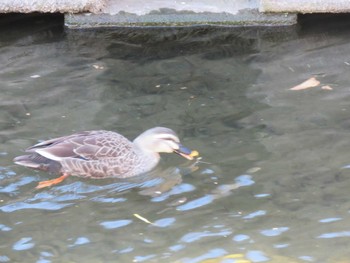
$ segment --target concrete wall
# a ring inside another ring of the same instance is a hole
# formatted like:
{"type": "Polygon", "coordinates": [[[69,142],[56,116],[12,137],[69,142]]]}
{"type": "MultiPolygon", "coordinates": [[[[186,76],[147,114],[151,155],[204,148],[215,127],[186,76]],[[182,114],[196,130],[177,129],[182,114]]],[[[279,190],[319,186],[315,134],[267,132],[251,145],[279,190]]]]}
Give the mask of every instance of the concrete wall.
{"type": "Polygon", "coordinates": [[[345,13],[350,12],[350,0],[260,0],[259,11],[264,12],[273,12],[280,13],[284,12],[301,13],[345,13]]]}
{"type": "Polygon", "coordinates": [[[65,13],[74,13],[87,12],[96,13],[101,12],[106,5],[107,0],[0,0],[0,13],[28,13],[35,12],[52,13],[56,12],[65,13]]]}
{"type": "Polygon", "coordinates": [[[297,22],[296,13],[313,13],[317,12],[332,13],[350,12],[350,0],[0,0],[0,13],[26,13],[37,12],[50,13],[59,12],[65,14],[65,23],[67,27],[74,28],[80,28],[126,26],[183,26],[206,25],[241,26],[268,26],[291,25],[297,22]]]}

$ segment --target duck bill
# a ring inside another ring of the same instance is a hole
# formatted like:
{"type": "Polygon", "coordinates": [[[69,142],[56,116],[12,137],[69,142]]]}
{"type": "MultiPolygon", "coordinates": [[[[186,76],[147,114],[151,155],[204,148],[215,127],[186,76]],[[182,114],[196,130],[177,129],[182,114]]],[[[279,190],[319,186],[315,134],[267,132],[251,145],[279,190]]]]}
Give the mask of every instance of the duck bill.
{"type": "Polygon", "coordinates": [[[193,160],[193,159],[195,155],[194,156],[194,151],[193,151],[186,147],[182,145],[179,145],[179,149],[175,150],[174,149],[174,153],[175,153],[189,160],[193,160]]]}

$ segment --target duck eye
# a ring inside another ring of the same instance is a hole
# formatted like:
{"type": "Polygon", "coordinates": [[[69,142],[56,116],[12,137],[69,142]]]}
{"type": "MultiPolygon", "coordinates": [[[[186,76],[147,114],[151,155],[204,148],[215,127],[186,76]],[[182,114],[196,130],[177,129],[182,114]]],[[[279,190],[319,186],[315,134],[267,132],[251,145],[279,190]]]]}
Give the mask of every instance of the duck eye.
{"type": "Polygon", "coordinates": [[[178,140],[174,139],[176,138],[170,137],[166,137],[162,138],[163,140],[170,141],[176,143],[178,143],[178,140]]]}

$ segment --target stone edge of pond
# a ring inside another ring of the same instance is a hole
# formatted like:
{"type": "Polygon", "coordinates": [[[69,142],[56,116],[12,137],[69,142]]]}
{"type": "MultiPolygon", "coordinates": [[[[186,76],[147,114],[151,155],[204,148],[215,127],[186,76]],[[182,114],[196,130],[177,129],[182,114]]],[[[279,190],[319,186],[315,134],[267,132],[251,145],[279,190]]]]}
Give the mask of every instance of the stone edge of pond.
{"type": "Polygon", "coordinates": [[[288,13],[274,14],[259,13],[258,9],[245,9],[236,14],[224,13],[214,13],[206,12],[198,13],[185,11],[187,12],[171,10],[171,12],[163,13],[139,15],[124,12],[112,15],[113,14],[93,14],[89,13],[69,14],[65,14],[65,26],[70,29],[72,29],[118,27],[172,27],[195,26],[201,26],[205,25],[212,26],[284,26],[296,25],[297,21],[297,15],[288,13]]]}

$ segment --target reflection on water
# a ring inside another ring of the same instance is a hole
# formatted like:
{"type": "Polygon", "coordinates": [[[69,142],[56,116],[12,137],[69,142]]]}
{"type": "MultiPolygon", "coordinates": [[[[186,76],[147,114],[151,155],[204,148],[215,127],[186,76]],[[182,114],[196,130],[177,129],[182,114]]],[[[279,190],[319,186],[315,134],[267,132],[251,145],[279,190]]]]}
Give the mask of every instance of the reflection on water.
{"type": "Polygon", "coordinates": [[[29,22],[15,24],[16,31],[0,23],[1,36],[0,43],[0,77],[2,81],[0,99],[0,138],[2,145],[0,152],[0,262],[202,262],[338,262],[348,259],[349,175],[349,78],[350,50],[347,21],[327,22],[327,29],[321,31],[306,19],[301,28],[268,29],[180,29],[63,31],[60,27],[35,18],[31,27],[25,25],[29,22]],[[200,151],[202,159],[198,163],[186,162],[176,156],[163,155],[161,164],[147,175],[126,180],[111,179],[95,180],[70,177],[61,184],[47,189],[35,190],[36,183],[53,176],[14,165],[12,159],[37,141],[89,129],[105,129],[117,131],[132,139],[145,129],[159,125],[175,129],[186,146],[200,151]],[[288,89],[313,76],[333,90],[317,88],[293,92],[288,89]]]}

